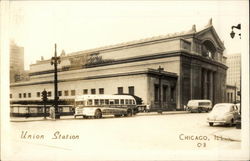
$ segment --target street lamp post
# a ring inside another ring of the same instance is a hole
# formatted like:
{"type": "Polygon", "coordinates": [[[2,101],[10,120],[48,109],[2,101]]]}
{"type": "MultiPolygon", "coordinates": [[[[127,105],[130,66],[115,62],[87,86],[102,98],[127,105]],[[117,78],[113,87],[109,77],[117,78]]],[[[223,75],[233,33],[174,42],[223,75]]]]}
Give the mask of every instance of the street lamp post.
{"type": "Polygon", "coordinates": [[[54,65],[54,101],[55,113],[55,117],[56,119],[60,119],[60,113],[58,109],[58,98],[59,100],[58,93],[58,86],[57,71],[57,64],[60,64],[60,59],[59,55],[57,58],[57,47],[55,43],[55,50],[54,57],[51,58],[51,65],[54,65]]]}
{"type": "MultiPolygon", "coordinates": [[[[236,25],[238,26],[232,26],[231,29],[232,29],[231,33],[230,34],[231,38],[234,38],[235,34],[235,32],[233,30],[235,28],[239,30],[241,30],[241,24],[236,25]]],[[[241,33],[239,33],[239,36],[241,40],[241,33]]]]}
{"type": "MultiPolygon", "coordinates": [[[[236,128],[239,129],[241,128],[241,110],[242,112],[241,106],[242,108],[241,100],[242,96],[241,98],[241,89],[242,91],[241,82],[241,73],[242,75],[241,71],[241,67],[240,69],[240,94],[239,92],[240,96],[240,108],[239,106],[240,110],[239,108],[240,113],[239,111],[240,115],[239,118],[236,118],[236,128]]],[[[236,25],[238,26],[233,26],[231,27],[232,31],[231,31],[230,35],[232,39],[234,38],[235,34],[235,32],[233,30],[235,28],[239,30],[241,30],[241,24],[236,25]]],[[[235,101],[236,99],[236,87],[235,88],[235,101]]],[[[240,38],[241,40],[241,33],[238,34],[240,38]]],[[[236,86],[236,82],[235,85],[236,86]]]]}
{"type": "Polygon", "coordinates": [[[161,94],[161,85],[162,87],[161,83],[162,85],[161,80],[161,75],[162,77],[161,73],[164,69],[163,67],[162,69],[160,65],[158,69],[159,73],[159,108],[158,113],[161,114],[162,114],[162,107],[161,94]]]}

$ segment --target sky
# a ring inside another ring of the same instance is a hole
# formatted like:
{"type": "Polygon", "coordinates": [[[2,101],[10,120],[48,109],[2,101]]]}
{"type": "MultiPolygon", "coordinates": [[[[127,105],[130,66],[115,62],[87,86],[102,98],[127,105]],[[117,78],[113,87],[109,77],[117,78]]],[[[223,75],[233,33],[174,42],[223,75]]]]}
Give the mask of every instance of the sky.
{"type": "MultiPolygon", "coordinates": [[[[90,49],[130,41],[177,32],[187,31],[191,29],[194,23],[197,30],[204,28],[208,23],[209,19],[212,18],[214,27],[221,40],[224,42],[226,49],[223,54],[241,53],[241,40],[238,35],[233,40],[230,36],[231,26],[241,23],[243,29],[247,27],[244,23],[248,17],[248,1],[244,0],[239,1],[226,1],[222,0],[218,1],[166,1],[85,1],[40,1],[36,2],[30,1],[10,1],[9,18],[9,30],[10,40],[15,41],[17,45],[24,47],[25,70],[29,69],[29,65],[34,63],[38,60],[40,60],[42,55],[46,59],[50,59],[54,53],[54,44],[57,43],[59,55],[63,49],[67,53],[90,49]]],[[[234,29],[237,34],[242,31],[234,29]]]]}

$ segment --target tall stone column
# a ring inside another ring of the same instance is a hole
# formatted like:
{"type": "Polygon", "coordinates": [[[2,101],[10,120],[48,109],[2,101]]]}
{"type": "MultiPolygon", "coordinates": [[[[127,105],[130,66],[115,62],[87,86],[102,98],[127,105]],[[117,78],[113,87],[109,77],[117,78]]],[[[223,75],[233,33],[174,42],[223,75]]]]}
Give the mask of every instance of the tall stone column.
{"type": "Polygon", "coordinates": [[[209,84],[210,88],[209,91],[210,89],[209,95],[210,93],[209,98],[213,103],[213,95],[214,89],[213,76],[213,72],[212,70],[209,74],[210,86],[209,84]]]}
{"type": "Polygon", "coordinates": [[[203,98],[206,99],[207,99],[207,70],[203,69],[203,91],[204,89],[203,94],[203,98]]]}

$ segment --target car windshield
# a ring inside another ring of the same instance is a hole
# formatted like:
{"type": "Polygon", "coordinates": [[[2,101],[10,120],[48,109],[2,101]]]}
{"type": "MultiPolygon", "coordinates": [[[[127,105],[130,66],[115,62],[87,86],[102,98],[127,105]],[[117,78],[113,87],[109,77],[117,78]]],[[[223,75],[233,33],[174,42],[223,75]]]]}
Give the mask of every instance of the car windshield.
{"type": "Polygon", "coordinates": [[[232,106],[224,105],[217,105],[213,108],[213,112],[216,113],[222,113],[229,112],[230,111],[230,107],[232,106]]]}

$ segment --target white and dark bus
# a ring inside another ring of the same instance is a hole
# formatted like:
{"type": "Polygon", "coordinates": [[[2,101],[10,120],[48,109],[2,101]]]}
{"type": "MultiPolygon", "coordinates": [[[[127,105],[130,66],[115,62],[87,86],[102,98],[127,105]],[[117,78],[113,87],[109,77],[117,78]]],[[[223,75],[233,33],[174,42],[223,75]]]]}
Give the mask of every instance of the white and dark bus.
{"type": "Polygon", "coordinates": [[[81,116],[84,118],[91,117],[98,118],[102,118],[103,115],[113,115],[116,117],[127,116],[131,116],[135,114],[136,105],[136,101],[133,96],[127,95],[84,95],[80,96],[75,97],[75,112],[74,117],[81,116]]]}

